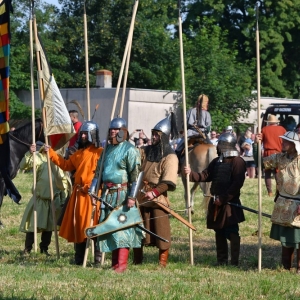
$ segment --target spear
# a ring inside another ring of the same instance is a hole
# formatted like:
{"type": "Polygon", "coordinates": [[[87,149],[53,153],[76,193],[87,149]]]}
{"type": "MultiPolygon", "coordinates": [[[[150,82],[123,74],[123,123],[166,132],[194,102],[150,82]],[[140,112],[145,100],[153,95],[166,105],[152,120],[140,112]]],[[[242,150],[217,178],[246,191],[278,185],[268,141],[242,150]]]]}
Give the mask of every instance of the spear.
{"type": "MultiPolygon", "coordinates": [[[[258,144],[258,212],[259,210],[258,219],[258,269],[259,273],[261,271],[262,249],[261,250],[262,242],[262,212],[261,214],[262,206],[262,196],[261,189],[262,191],[261,176],[261,141],[259,141],[258,144]]],[[[261,129],[260,108],[260,62],[259,39],[259,35],[258,16],[260,3],[256,1],[256,46],[257,68],[257,117],[258,127],[258,131],[259,133],[261,129]]]]}
{"type": "MultiPolygon", "coordinates": [[[[29,25],[30,37],[30,54],[31,86],[31,94],[32,116],[32,143],[35,144],[35,109],[34,88],[34,71],[33,64],[34,66],[33,59],[33,24],[34,6],[34,2],[33,0],[31,4],[29,25]]],[[[36,200],[36,161],[35,152],[32,153],[33,165],[33,185],[32,192],[33,190],[34,211],[33,215],[34,217],[34,251],[37,252],[37,221],[36,200]]]]}
{"type": "MultiPolygon", "coordinates": [[[[181,11],[180,9],[181,5],[181,1],[179,0],[178,1],[178,10],[179,14],[178,21],[179,30],[180,50],[181,74],[182,84],[182,90],[183,108],[183,112],[184,132],[185,154],[185,165],[188,166],[189,164],[188,153],[187,132],[186,110],[185,86],[184,62],[183,53],[182,31],[181,11]]],[[[188,219],[189,223],[192,223],[191,212],[190,197],[190,193],[189,176],[186,176],[186,186],[188,206],[189,207],[188,212],[188,219]]],[[[189,229],[189,233],[190,253],[190,264],[194,266],[193,247],[193,242],[192,229],[189,229]]]]}

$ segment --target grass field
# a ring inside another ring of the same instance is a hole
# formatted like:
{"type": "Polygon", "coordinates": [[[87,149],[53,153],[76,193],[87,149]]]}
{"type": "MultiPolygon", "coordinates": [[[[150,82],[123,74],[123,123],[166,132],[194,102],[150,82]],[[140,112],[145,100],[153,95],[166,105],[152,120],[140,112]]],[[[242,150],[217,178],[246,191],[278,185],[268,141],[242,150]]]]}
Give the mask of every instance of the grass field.
{"type": "MultiPolygon", "coordinates": [[[[140,266],[132,265],[132,258],[130,256],[128,270],[122,274],[116,274],[110,270],[110,254],[107,254],[104,266],[96,268],[90,261],[85,269],[81,267],[70,264],[74,256],[73,245],[67,243],[59,237],[60,259],[56,261],[54,236],[49,250],[53,255],[48,258],[39,253],[33,253],[29,256],[25,257],[21,255],[24,245],[25,234],[19,231],[19,226],[25,207],[31,196],[32,178],[30,174],[19,174],[14,181],[23,197],[21,205],[17,205],[6,197],[3,202],[0,216],[5,228],[1,228],[0,265],[0,299],[273,299],[300,299],[300,293],[299,276],[295,274],[295,270],[289,272],[282,269],[280,265],[281,247],[280,243],[272,240],[268,237],[271,224],[269,219],[263,218],[262,230],[263,234],[262,243],[262,272],[257,272],[258,260],[257,215],[245,211],[246,221],[240,224],[241,245],[240,268],[235,268],[230,266],[214,267],[216,256],[214,237],[214,232],[205,228],[205,215],[201,207],[202,195],[197,194],[193,223],[197,230],[193,235],[194,266],[190,265],[189,231],[184,225],[175,219],[171,217],[172,235],[172,245],[167,268],[163,269],[158,267],[158,250],[154,248],[145,248],[145,263],[140,266]]],[[[258,187],[257,179],[246,179],[242,192],[241,198],[243,205],[257,209],[258,187]]],[[[182,186],[178,177],[178,187],[176,191],[170,194],[173,208],[181,211],[184,207],[182,186]]],[[[265,213],[271,214],[274,200],[266,195],[263,182],[263,209],[265,213]]]]}

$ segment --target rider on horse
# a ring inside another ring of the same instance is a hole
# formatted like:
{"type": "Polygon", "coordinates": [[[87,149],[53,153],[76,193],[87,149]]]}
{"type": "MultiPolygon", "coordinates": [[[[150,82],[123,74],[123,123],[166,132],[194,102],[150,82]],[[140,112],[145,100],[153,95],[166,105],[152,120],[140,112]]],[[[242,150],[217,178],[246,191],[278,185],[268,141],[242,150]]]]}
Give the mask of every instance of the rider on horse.
{"type": "MultiPolygon", "coordinates": [[[[202,143],[211,143],[211,142],[207,135],[210,130],[211,124],[211,116],[208,111],[208,107],[209,99],[206,95],[202,94],[198,97],[195,107],[188,110],[186,120],[187,118],[187,138],[193,137],[197,137],[197,142],[202,141],[202,143]]],[[[184,147],[184,141],[183,137],[177,146],[176,150],[176,154],[177,154],[179,158],[184,147]]]]}

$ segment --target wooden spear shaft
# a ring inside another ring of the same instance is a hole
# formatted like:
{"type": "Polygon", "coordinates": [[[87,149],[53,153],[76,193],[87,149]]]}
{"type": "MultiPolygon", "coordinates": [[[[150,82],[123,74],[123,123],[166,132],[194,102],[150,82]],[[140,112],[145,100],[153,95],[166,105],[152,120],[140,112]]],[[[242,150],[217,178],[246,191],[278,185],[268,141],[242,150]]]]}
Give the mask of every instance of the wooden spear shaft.
{"type": "MultiPolygon", "coordinates": [[[[53,191],[52,178],[52,174],[51,169],[49,152],[47,152],[47,159],[48,171],[49,183],[51,202],[52,213],[53,223],[53,228],[55,235],[55,242],[57,258],[58,260],[60,256],[59,253],[59,247],[57,230],[55,208],[53,191]]],[[[38,42],[37,28],[36,19],[34,16],[33,20],[36,45],[36,49],[37,67],[38,72],[41,72],[41,61],[40,50],[37,46],[38,42]]],[[[39,75],[39,85],[40,97],[43,102],[45,97],[44,90],[44,84],[43,79],[42,80],[39,75]]],[[[46,118],[46,112],[44,107],[43,109],[43,116],[42,114],[43,119],[44,133],[46,132],[47,127],[46,118]]],[[[48,136],[45,134],[45,141],[47,145],[48,143],[48,136]]]]}
{"type": "MultiPolygon", "coordinates": [[[[261,141],[259,141],[258,146],[258,212],[259,210],[258,219],[258,269],[259,273],[261,271],[262,251],[262,196],[261,169],[261,141]]],[[[256,4],[256,46],[257,68],[257,117],[258,127],[258,131],[259,133],[261,129],[260,102],[260,52],[259,35],[258,16],[259,6],[257,2],[256,4]]]]}
{"type": "Polygon", "coordinates": [[[90,96],[89,77],[89,66],[88,47],[88,41],[87,26],[86,7],[86,1],[84,0],[84,12],[83,16],[84,24],[84,35],[85,53],[85,62],[86,80],[86,92],[87,108],[87,112],[88,120],[91,120],[90,115],[90,96]]]}
{"type": "MultiPolygon", "coordinates": [[[[34,85],[33,54],[33,9],[32,7],[31,16],[29,21],[30,41],[30,65],[31,85],[31,89],[32,121],[32,143],[34,144],[36,143],[35,136],[35,112],[34,85]]],[[[34,217],[34,251],[37,252],[37,221],[36,200],[36,159],[35,152],[32,153],[33,165],[33,189],[34,213],[33,211],[34,217]]]]}
{"type": "MultiPolygon", "coordinates": [[[[183,115],[184,131],[185,153],[185,165],[188,166],[189,164],[188,150],[187,135],[187,130],[186,109],[185,87],[184,61],[183,51],[182,30],[182,24],[180,10],[180,0],[178,6],[179,13],[178,22],[179,30],[180,52],[181,73],[182,83],[182,89],[183,111],[183,115]]],[[[189,176],[186,176],[186,191],[188,207],[188,217],[189,223],[192,223],[191,213],[190,196],[190,191],[189,176]]],[[[193,239],[192,230],[190,227],[189,231],[189,235],[190,257],[190,264],[194,266],[193,244],[193,239]]]]}

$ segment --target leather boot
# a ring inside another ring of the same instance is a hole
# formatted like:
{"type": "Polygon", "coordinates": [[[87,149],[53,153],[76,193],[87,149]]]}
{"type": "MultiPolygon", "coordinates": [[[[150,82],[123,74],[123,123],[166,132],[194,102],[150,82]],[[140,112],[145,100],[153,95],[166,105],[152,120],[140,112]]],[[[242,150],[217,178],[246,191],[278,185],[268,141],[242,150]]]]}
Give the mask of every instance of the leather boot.
{"type": "Polygon", "coordinates": [[[168,259],[168,257],[169,249],[163,250],[159,249],[159,265],[163,267],[166,267],[168,259]]]}
{"type": "Polygon", "coordinates": [[[116,270],[114,269],[118,268],[118,261],[119,249],[116,249],[112,251],[112,269],[116,270]]]}
{"type": "Polygon", "coordinates": [[[75,254],[74,259],[75,257],[75,264],[78,265],[82,265],[83,263],[84,257],[86,246],[86,242],[81,242],[83,243],[76,243],[74,244],[75,248],[75,254]]]}
{"type": "Polygon", "coordinates": [[[25,242],[25,247],[23,251],[23,254],[29,254],[31,252],[34,242],[34,233],[32,232],[28,232],[26,233],[25,242]]]}
{"type": "Polygon", "coordinates": [[[102,254],[102,253],[98,248],[97,250],[95,246],[94,255],[94,264],[97,265],[101,264],[102,254]]]}
{"type": "Polygon", "coordinates": [[[119,267],[115,268],[115,272],[119,273],[123,273],[127,268],[127,264],[129,253],[129,248],[121,248],[119,249],[118,258],[118,266],[119,267]]]}
{"type": "Polygon", "coordinates": [[[226,237],[222,235],[216,234],[215,235],[216,244],[217,258],[217,265],[227,265],[228,263],[228,246],[226,237]]]}
{"type": "Polygon", "coordinates": [[[300,275],[300,248],[298,249],[297,250],[297,260],[296,273],[300,275]]]}
{"type": "Polygon", "coordinates": [[[143,260],[143,247],[139,248],[133,248],[134,257],[133,260],[133,264],[138,265],[138,264],[142,264],[143,260]]]}
{"type": "Polygon", "coordinates": [[[240,265],[239,264],[240,246],[240,236],[236,234],[231,233],[230,236],[231,255],[231,265],[236,266],[240,265]]]}
{"type": "Polygon", "coordinates": [[[282,246],[282,264],[284,269],[289,270],[291,269],[294,255],[294,248],[290,248],[282,246]]]}

